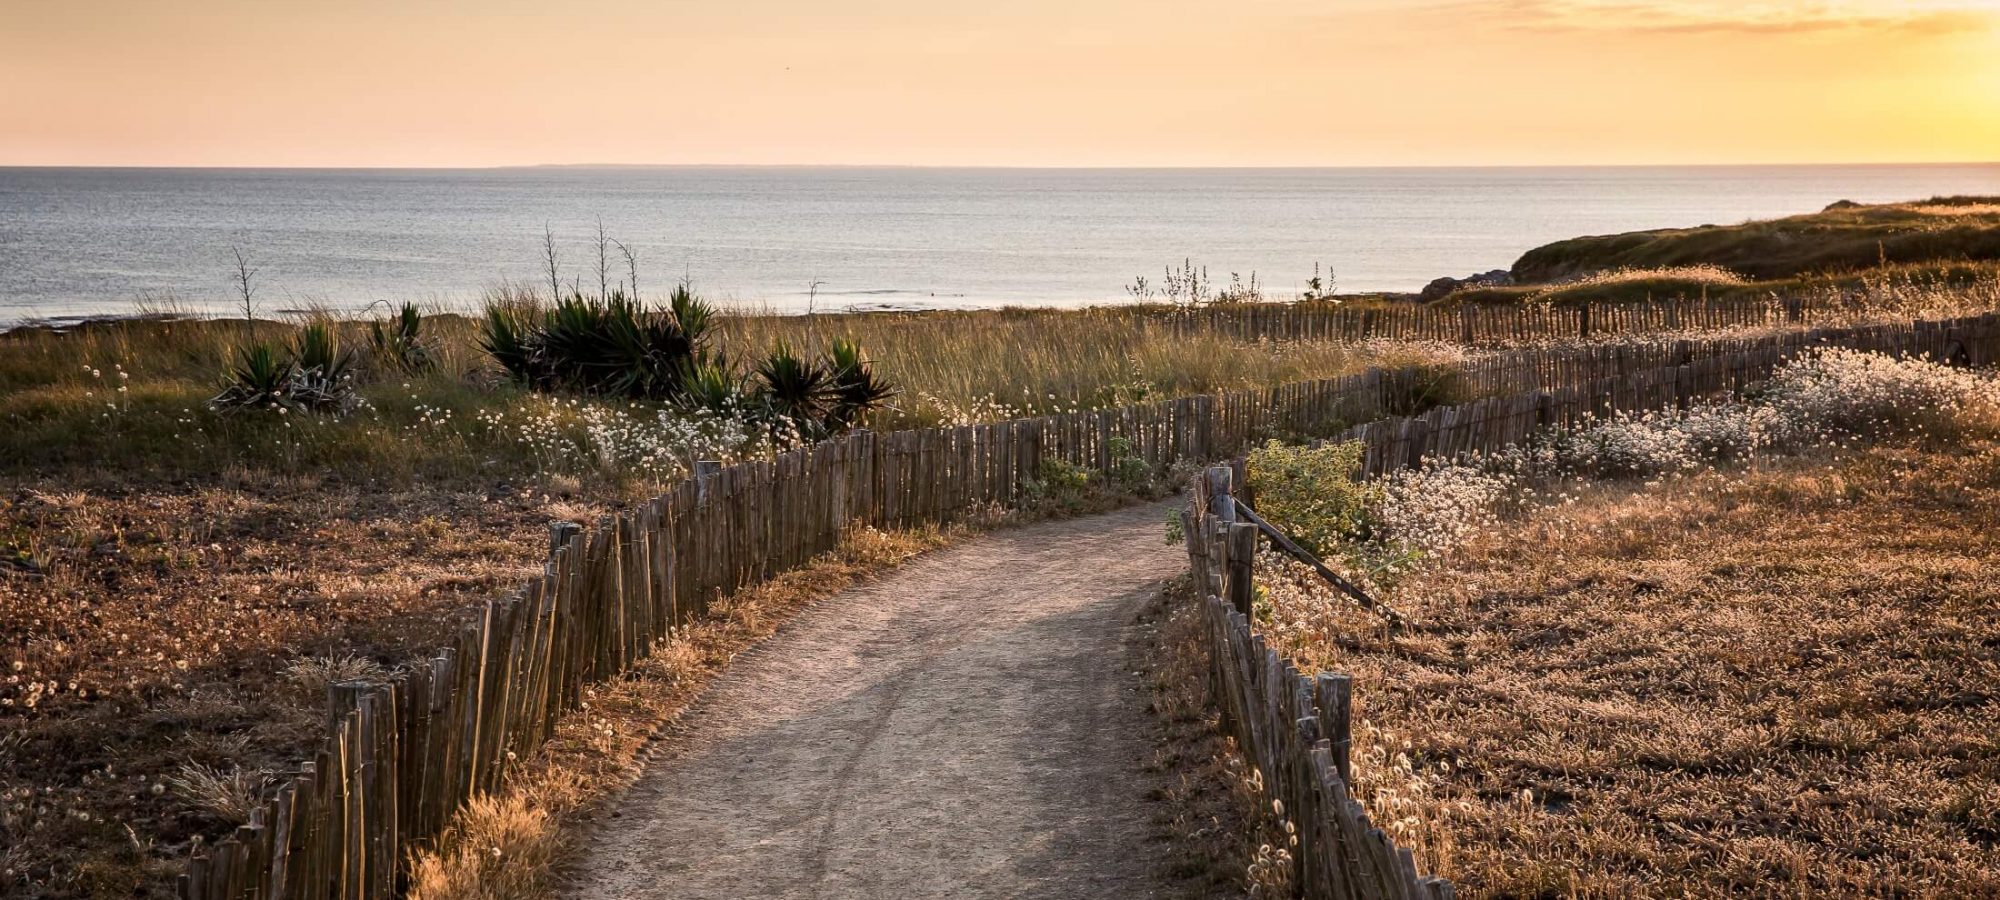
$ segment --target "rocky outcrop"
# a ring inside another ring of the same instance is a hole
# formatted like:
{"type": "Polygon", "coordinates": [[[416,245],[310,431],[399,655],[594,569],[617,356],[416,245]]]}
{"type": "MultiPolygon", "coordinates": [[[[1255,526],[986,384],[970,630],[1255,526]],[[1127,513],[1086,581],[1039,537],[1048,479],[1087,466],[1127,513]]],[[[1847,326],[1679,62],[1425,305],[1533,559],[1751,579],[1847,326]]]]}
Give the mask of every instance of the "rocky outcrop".
{"type": "Polygon", "coordinates": [[[1447,277],[1438,278],[1426,285],[1419,295],[1420,299],[1426,302],[1441,299],[1460,290],[1472,288],[1509,286],[1515,283],[1512,274],[1506,270],[1493,270],[1483,273],[1475,274],[1462,279],[1447,277]]]}

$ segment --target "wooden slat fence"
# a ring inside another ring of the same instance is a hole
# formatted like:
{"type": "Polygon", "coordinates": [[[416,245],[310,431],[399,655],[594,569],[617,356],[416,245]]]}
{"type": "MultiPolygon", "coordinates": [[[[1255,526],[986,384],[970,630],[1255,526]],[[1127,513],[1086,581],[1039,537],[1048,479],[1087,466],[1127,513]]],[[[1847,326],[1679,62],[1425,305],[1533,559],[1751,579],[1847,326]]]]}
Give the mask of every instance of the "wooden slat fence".
{"type": "Polygon", "coordinates": [[[1241,484],[1243,468],[1240,460],[1194,477],[1182,521],[1193,574],[1204,591],[1201,613],[1210,665],[1210,685],[1226,726],[1294,827],[1298,842],[1292,849],[1292,885],[1296,896],[1318,900],[1447,900],[1456,894],[1450,882],[1419,873],[1413,854],[1372,823],[1364,806],[1350,794],[1352,678],[1337,674],[1305,675],[1254,630],[1249,615],[1255,526],[1235,520],[1232,485],[1241,484]]]}
{"type": "MultiPolygon", "coordinates": [[[[897,527],[954,521],[984,507],[1019,505],[1046,464],[1058,461],[1109,475],[1130,455],[1160,473],[1176,463],[1234,456],[1266,436],[1346,434],[1368,442],[1371,466],[1482,447],[1609,405],[1627,408],[1732,387],[1816,342],[1992,361],[1997,319],[1986,318],[1804,333],[1745,341],[1675,342],[1611,350],[1533,351],[1485,359],[1456,373],[1474,392],[1497,398],[1355,428],[1399,410],[1417,374],[1378,370],[1322,381],[997,423],[882,433],[859,431],[818,445],[702,473],[658,497],[580,531],[561,533],[540,575],[506,598],[488,601],[447,647],[385,684],[343,684],[329,688],[329,738],[235,833],[193,856],[179,888],[194,900],[258,898],[373,900],[400,892],[408,850],[436,837],[466,800],[496,788],[510,760],[536,752],[562,714],[579,706],[585,686],[624,671],[721,595],[762,581],[832,549],[851,524],[897,527]],[[1535,391],[1532,415],[1527,400],[1506,392],[1535,391]]],[[[1263,686],[1293,678],[1247,647],[1252,682],[1263,686]]],[[[1325,766],[1305,751],[1285,777],[1312,781],[1325,766]]],[[[1289,687],[1264,715],[1287,716],[1300,695],[1289,687]]]]}
{"type": "Polygon", "coordinates": [[[1213,333],[1244,341],[1318,341],[1356,343],[1369,340],[1423,340],[1489,345],[1742,328],[1811,325],[1855,313],[1856,305],[1838,293],[1704,301],[1700,298],[1566,303],[1519,302],[1487,305],[1461,304],[1408,304],[1349,307],[1325,302],[1214,304],[1190,310],[1167,307],[1142,307],[1137,314],[1170,323],[1179,334],[1213,333]]]}

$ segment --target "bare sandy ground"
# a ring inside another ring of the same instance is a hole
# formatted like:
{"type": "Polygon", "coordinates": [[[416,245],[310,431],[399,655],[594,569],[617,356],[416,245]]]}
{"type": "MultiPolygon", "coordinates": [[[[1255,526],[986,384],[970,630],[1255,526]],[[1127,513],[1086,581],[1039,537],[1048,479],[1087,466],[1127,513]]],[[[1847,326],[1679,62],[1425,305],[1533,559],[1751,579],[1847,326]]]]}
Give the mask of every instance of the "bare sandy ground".
{"type": "Polygon", "coordinates": [[[575,873],[570,895],[579,898],[1142,898],[1156,895],[1149,778],[1139,768],[1152,752],[1151,727],[1137,670],[1136,612],[1181,561],[1163,538],[1164,506],[1147,505],[1105,515],[996,532],[914,562],[889,577],[811,608],[762,646],[736,660],[660,748],[615,815],[602,818],[575,873]]]}

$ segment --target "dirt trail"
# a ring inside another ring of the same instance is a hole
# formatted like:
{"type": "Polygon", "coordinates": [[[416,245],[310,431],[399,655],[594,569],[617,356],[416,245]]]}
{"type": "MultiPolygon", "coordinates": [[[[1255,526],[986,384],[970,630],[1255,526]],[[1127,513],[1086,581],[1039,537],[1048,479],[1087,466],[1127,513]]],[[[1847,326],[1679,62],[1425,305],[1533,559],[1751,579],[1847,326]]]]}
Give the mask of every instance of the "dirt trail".
{"type": "Polygon", "coordinates": [[[1150,504],[1104,515],[995,532],[913,562],[885,579],[813,607],[731,666],[666,740],[615,816],[600,820],[570,893],[577,898],[1141,898],[1155,895],[1147,778],[1139,768],[1153,752],[1133,633],[1136,611],[1181,561],[1163,539],[1164,507],[1150,504]]]}

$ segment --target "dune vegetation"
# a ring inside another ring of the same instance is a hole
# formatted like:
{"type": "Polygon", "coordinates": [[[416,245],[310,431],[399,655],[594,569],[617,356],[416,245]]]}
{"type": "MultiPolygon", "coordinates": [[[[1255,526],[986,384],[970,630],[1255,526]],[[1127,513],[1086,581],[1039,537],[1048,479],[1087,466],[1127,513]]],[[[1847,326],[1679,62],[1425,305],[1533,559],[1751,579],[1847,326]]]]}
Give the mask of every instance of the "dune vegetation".
{"type": "Polygon", "coordinates": [[[1356,790],[1399,841],[1466,896],[1684,897],[1905,895],[1987,897],[2000,888],[1991,733],[2000,678],[1989,643],[2000,601],[1988,572],[2000,555],[1992,513],[2000,486],[2000,383],[1993,375],[1842,349],[1790,362],[1753,396],[1711,406],[1602,420],[1491,456],[1352,484],[1310,465],[1316,455],[1338,468],[1340,449],[1266,451],[1249,462],[1260,500],[1356,575],[1370,580],[1417,624],[1391,631],[1288,561],[1268,557],[1259,612],[1271,637],[1306,668],[1350,672],[1356,680],[1356,790]]]}
{"type": "Polygon", "coordinates": [[[1530,250],[1512,266],[1512,276],[1519,283],[1549,283],[1618,269],[1661,269],[1690,266],[1716,266],[1748,279],[1765,280],[1855,271],[1889,265],[1985,262],[2000,260],[2000,200],[1990,197],[1942,197],[1918,202],[1872,205],[1837,203],[1820,212],[1764,221],[1635,232],[1560,241],[1530,250]]]}

